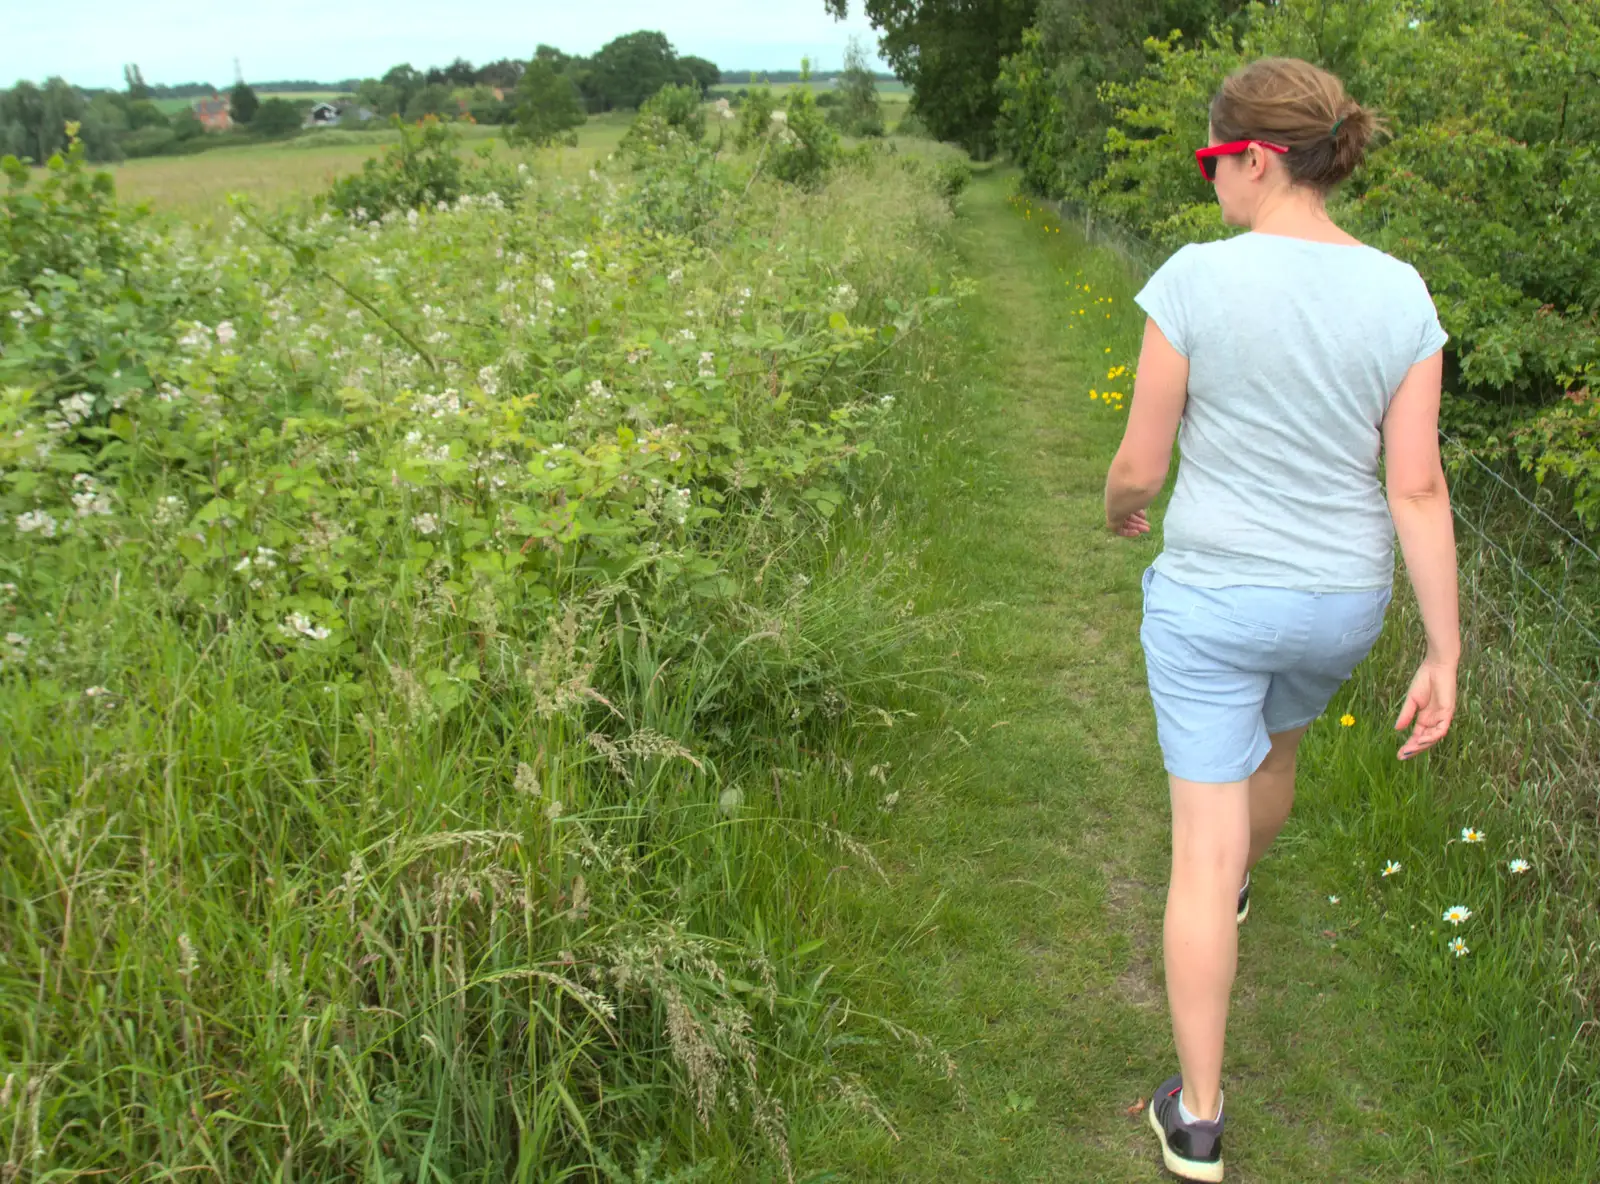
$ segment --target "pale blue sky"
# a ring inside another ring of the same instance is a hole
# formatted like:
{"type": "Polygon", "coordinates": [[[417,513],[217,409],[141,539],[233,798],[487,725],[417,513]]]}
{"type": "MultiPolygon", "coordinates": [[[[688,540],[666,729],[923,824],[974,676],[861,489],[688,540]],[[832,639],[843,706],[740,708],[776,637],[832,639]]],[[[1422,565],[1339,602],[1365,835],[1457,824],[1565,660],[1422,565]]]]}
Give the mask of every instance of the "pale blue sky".
{"type": "Polygon", "coordinates": [[[248,81],[299,78],[325,80],[377,75],[402,60],[422,69],[461,56],[477,63],[508,57],[528,57],[541,41],[573,53],[590,53],[615,36],[643,28],[663,31],[679,52],[708,58],[724,68],[796,69],[803,54],[819,69],[837,69],[850,33],[860,33],[870,56],[877,42],[857,3],[846,23],[833,21],[821,0],[468,0],[460,3],[411,0],[127,0],[0,0],[0,88],[24,77],[37,81],[57,73],[83,86],[121,86],[123,62],[137,61],[150,84],[208,81],[220,86],[232,83],[235,55],[248,81]]]}

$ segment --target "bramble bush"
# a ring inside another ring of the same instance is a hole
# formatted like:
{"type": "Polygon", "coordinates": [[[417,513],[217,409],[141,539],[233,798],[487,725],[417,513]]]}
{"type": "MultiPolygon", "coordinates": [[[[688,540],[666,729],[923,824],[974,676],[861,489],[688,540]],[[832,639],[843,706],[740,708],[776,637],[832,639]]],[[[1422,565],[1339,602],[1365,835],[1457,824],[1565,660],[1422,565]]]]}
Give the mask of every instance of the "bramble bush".
{"type": "Polygon", "coordinates": [[[813,191],[750,177],[750,159],[697,173],[710,193],[690,234],[641,209],[641,190],[685,184],[683,153],[573,178],[532,168],[452,171],[443,134],[426,125],[319,209],[268,213],[239,204],[232,225],[210,237],[118,207],[75,150],[34,181],[12,164],[0,245],[0,718],[13,774],[1,792],[0,1109],[26,1171],[256,1175],[545,1179],[552,1171],[616,1173],[653,1139],[640,1171],[795,1174],[786,1115],[798,1106],[859,1110],[866,1096],[833,1057],[859,1039],[907,1040],[942,1074],[948,1061],[889,1017],[855,1017],[829,980],[812,925],[840,861],[873,868],[861,835],[882,824],[885,787],[853,764],[918,694],[920,639],[941,627],[908,609],[915,557],[884,554],[872,491],[905,377],[935,363],[940,337],[925,331],[959,293],[940,277],[948,203],[924,177],[864,158],[813,191]]]}

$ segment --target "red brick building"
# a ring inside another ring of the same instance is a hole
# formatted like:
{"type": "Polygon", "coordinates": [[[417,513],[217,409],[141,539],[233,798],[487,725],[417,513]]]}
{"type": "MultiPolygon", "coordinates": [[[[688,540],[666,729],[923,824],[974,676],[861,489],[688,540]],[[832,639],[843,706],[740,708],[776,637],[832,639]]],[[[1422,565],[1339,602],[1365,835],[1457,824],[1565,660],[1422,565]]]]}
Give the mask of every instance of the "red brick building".
{"type": "Polygon", "coordinates": [[[230,112],[229,101],[225,98],[215,95],[209,99],[202,99],[195,102],[193,109],[196,116],[206,131],[229,131],[233,125],[230,112]]]}

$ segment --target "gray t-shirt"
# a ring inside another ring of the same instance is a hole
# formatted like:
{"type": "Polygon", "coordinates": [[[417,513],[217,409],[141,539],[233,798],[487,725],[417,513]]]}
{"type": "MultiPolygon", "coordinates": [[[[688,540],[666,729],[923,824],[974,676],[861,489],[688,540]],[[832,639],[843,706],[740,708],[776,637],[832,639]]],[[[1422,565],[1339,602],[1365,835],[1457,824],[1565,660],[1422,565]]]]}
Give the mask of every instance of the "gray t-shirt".
{"type": "Polygon", "coordinates": [[[1153,565],[1170,579],[1198,587],[1252,585],[1328,592],[1384,589],[1394,579],[1393,526],[1378,476],[1382,423],[1391,399],[1411,366],[1438,351],[1447,340],[1424,282],[1413,267],[1376,249],[1248,232],[1228,240],[1184,246],[1166,261],[1134,299],[1190,364],[1188,398],[1179,433],[1180,470],[1164,524],[1165,549],[1153,565]]]}

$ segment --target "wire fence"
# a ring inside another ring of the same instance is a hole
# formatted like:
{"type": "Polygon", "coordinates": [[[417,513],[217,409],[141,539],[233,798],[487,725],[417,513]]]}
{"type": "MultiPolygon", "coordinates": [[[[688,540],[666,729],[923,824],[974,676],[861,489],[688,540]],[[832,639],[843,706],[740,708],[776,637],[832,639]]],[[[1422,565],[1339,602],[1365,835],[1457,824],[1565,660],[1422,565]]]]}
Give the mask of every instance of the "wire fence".
{"type": "MultiPolygon", "coordinates": [[[[1486,460],[1462,440],[1442,430],[1441,445],[1451,483],[1460,568],[1463,647],[1462,702],[1492,732],[1494,757],[1485,771],[1509,806],[1536,806],[1539,819],[1557,829],[1562,847],[1594,846],[1600,814],[1600,626],[1600,541],[1561,511],[1558,500],[1509,460],[1486,460]]],[[[1136,281],[1146,278],[1170,253],[1076,202],[1046,201],[1063,223],[1079,228],[1086,242],[1120,256],[1136,281]]]]}

